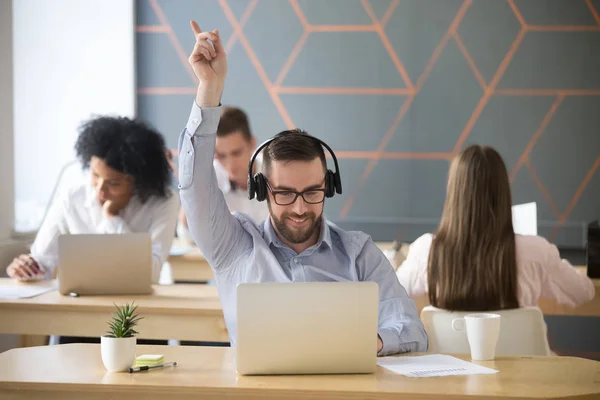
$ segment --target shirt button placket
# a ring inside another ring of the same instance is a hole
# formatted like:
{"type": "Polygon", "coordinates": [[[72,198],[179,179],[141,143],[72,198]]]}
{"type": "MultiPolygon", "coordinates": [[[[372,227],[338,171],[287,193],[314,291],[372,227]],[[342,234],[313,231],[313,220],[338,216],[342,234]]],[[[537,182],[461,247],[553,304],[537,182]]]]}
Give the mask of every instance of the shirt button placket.
{"type": "Polygon", "coordinates": [[[291,264],[292,276],[294,281],[303,281],[303,275],[301,265],[298,259],[298,258],[292,258],[291,260],[291,264]]]}

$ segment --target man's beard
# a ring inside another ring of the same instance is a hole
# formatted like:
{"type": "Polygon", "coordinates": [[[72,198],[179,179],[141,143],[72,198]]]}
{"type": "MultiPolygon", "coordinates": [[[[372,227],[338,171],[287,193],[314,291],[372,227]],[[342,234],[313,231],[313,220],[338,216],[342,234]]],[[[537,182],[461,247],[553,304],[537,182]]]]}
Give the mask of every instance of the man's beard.
{"type": "Polygon", "coordinates": [[[322,220],[321,215],[317,216],[313,212],[308,212],[301,216],[295,213],[285,212],[282,214],[280,219],[275,216],[271,209],[271,205],[269,205],[270,214],[278,233],[283,236],[284,239],[290,243],[297,244],[303,243],[310,239],[314,234],[316,232],[320,232],[322,220]],[[302,230],[290,228],[286,222],[289,217],[297,219],[307,219],[308,226],[302,229],[302,230]]]}

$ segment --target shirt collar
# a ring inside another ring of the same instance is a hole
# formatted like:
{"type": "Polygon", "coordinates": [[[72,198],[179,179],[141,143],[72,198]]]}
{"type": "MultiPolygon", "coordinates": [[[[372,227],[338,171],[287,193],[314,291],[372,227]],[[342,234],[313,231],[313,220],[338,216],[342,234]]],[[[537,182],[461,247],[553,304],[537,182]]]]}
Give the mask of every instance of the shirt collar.
{"type": "Polygon", "coordinates": [[[238,186],[235,182],[229,179],[225,180],[220,187],[221,191],[226,194],[229,193],[235,193],[237,192],[242,193],[247,192],[247,189],[243,189],[238,186]]]}
{"type": "Polygon", "coordinates": [[[277,236],[272,225],[270,216],[263,221],[264,225],[264,238],[265,238],[268,245],[274,244],[276,245],[283,246],[283,245],[277,236]]]}
{"type": "Polygon", "coordinates": [[[220,184],[219,183],[220,188],[223,193],[228,193],[232,191],[231,181],[228,179],[222,182],[224,183],[220,184]]]}
{"type": "Polygon", "coordinates": [[[331,229],[327,221],[323,216],[322,219],[321,232],[319,240],[317,243],[317,247],[322,242],[327,244],[331,250],[333,248],[331,236],[331,229]]]}
{"type": "Polygon", "coordinates": [[[99,205],[97,200],[95,191],[93,187],[89,181],[88,180],[88,184],[86,186],[86,192],[85,190],[86,196],[85,201],[84,203],[86,208],[90,208],[91,207],[95,204],[99,205]]]}

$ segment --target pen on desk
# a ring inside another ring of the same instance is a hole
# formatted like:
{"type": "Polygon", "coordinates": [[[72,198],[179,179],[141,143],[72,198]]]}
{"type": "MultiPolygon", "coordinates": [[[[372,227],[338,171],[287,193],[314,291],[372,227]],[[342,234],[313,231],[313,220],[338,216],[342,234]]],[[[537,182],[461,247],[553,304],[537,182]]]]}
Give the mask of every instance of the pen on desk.
{"type": "Polygon", "coordinates": [[[170,362],[161,364],[157,365],[149,366],[144,366],[133,368],[129,368],[129,373],[132,373],[141,371],[145,371],[150,369],[159,368],[170,366],[176,366],[178,362],[170,362]]]}

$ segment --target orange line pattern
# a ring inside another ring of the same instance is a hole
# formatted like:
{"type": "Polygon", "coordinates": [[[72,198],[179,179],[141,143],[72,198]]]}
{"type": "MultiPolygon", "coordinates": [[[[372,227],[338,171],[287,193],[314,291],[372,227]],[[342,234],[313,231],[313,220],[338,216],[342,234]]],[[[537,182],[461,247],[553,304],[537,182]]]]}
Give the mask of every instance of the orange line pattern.
{"type": "Polygon", "coordinates": [[[453,36],[456,43],[463,54],[473,73],[484,92],[488,90],[487,83],[481,74],[470,55],[457,31],[453,36]]]}
{"type": "Polygon", "coordinates": [[[367,165],[362,175],[354,192],[349,196],[340,213],[340,218],[345,219],[349,213],[357,195],[361,192],[368,178],[377,164],[387,145],[394,135],[401,121],[406,114],[412,103],[416,95],[419,92],[449,40],[457,30],[467,10],[471,4],[471,0],[465,0],[462,4],[457,14],[451,24],[448,30],[434,51],[424,70],[417,80],[415,91],[412,95],[407,98],[401,107],[397,116],[392,125],[383,138],[377,150],[380,155],[378,158],[371,159],[367,165]]]}
{"type": "Polygon", "coordinates": [[[549,89],[545,90],[541,89],[498,89],[495,91],[495,95],[503,95],[526,96],[555,96],[559,95],[568,96],[596,96],[600,95],[600,90],[584,90],[562,89],[549,89]]]}
{"type": "Polygon", "coordinates": [[[402,152],[388,152],[381,154],[380,152],[364,151],[336,151],[336,157],[343,159],[427,159],[446,160],[450,160],[453,154],[449,153],[442,153],[438,152],[426,153],[402,152]]]}
{"type": "Polygon", "coordinates": [[[597,24],[600,25],[600,16],[594,5],[593,5],[591,0],[585,0],[585,1],[597,24]]]}
{"type": "Polygon", "coordinates": [[[309,25],[307,30],[310,32],[373,32],[377,30],[376,25],[309,25]]]}
{"type": "Polygon", "coordinates": [[[600,26],[588,25],[590,26],[580,26],[576,25],[572,26],[559,26],[555,25],[547,26],[533,25],[529,25],[525,28],[529,31],[548,32],[562,32],[585,31],[600,31],[600,26]]]}
{"type": "Polygon", "coordinates": [[[290,0],[290,3],[294,11],[302,25],[305,31],[309,31],[310,27],[310,25],[307,20],[297,1],[298,0],[290,0]]]}
{"type": "Polygon", "coordinates": [[[361,0],[363,7],[367,13],[374,23],[374,27],[380,38],[386,50],[391,58],[399,73],[402,77],[405,83],[407,88],[412,91],[413,90],[413,86],[409,77],[403,65],[395,51],[381,24],[378,20],[370,4],[367,0],[361,0]]]}
{"type": "Polygon", "coordinates": [[[180,43],[161,8],[157,0],[148,0],[156,16],[167,31],[167,34],[173,46],[185,68],[195,84],[198,82],[192,69],[188,62],[188,57],[186,53],[180,43]]]}
{"type": "Polygon", "coordinates": [[[391,88],[389,89],[383,88],[335,87],[291,87],[276,87],[275,89],[278,93],[293,94],[329,94],[364,95],[387,95],[391,96],[412,95],[412,91],[408,89],[398,88],[391,88]]]}
{"type": "MultiPolygon", "coordinates": [[[[253,11],[258,1],[259,0],[251,0],[248,5],[245,11],[240,20],[240,24],[243,29],[246,23],[253,11]]],[[[232,48],[236,41],[237,37],[235,31],[230,37],[225,46],[226,53],[230,52],[232,48]]]]}
{"type": "Polygon", "coordinates": [[[525,162],[529,161],[529,155],[531,151],[542,134],[548,125],[554,114],[564,99],[564,95],[559,95],[542,121],[539,126],[537,130],[532,137],[510,174],[511,182],[515,179],[517,173],[525,162]]]}
{"type": "Polygon", "coordinates": [[[570,203],[564,212],[560,217],[559,221],[562,225],[564,223],[574,208],[593,176],[600,165],[600,156],[598,156],[594,163],[586,175],[572,199],[570,203]]]}
{"type": "Polygon", "coordinates": [[[219,4],[223,10],[239,39],[245,49],[247,54],[256,70],[272,100],[286,125],[290,129],[294,127],[294,125],[278,94],[273,90],[273,86],[268,77],[260,61],[254,52],[247,38],[246,37],[240,24],[236,19],[227,1],[225,0],[219,0],[219,4]]]}
{"type": "MultiPolygon", "coordinates": [[[[226,43],[226,50],[230,51],[236,41],[240,42],[286,126],[292,128],[294,124],[280,98],[281,94],[353,95],[402,96],[406,97],[395,118],[375,151],[339,151],[335,154],[341,159],[361,159],[369,160],[354,192],[350,194],[340,213],[342,220],[347,217],[357,197],[380,159],[422,159],[449,160],[460,151],[484,109],[492,96],[555,96],[555,100],[529,141],[510,173],[511,181],[523,166],[527,167],[538,188],[545,198],[558,221],[557,228],[564,224],[600,165],[600,155],[587,173],[567,208],[561,213],[531,164],[529,156],[566,96],[600,96],[600,90],[565,89],[496,89],[499,83],[528,32],[569,32],[600,31],[600,16],[591,0],[584,0],[595,20],[596,25],[555,25],[545,26],[528,24],[513,0],[506,0],[521,28],[488,84],[483,77],[457,31],[466,12],[472,4],[472,0],[464,0],[447,31],[437,45],[416,82],[412,82],[402,62],[396,53],[385,31],[385,27],[396,11],[400,0],[392,0],[381,19],[377,18],[368,0],[361,0],[362,7],[373,23],[369,25],[313,25],[309,23],[297,0],[287,0],[302,26],[303,32],[282,67],[274,82],[270,80],[244,32],[244,26],[251,16],[259,0],[250,0],[241,18],[238,21],[226,0],[217,0],[234,31],[226,43]],[[468,64],[475,78],[483,90],[483,94],[458,138],[452,151],[447,153],[386,152],[386,148],[423,85],[450,40],[454,40],[468,64]],[[283,85],[286,77],[311,34],[318,32],[376,32],[395,67],[405,84],[405,88],[325,87],[292,87],[283,85]]],[[[187,61],[187,56],[157,0],[146,0],[161,24],[136,26],[136,32],[152,34],[167,34],[173,47],[192,80],[190,87],[159,87],[137,88],[138,95],[191,95],[195,93],[196,79],[187,61]]]]}
{"type": "Polygon", "coordinates": [[[142,25],[136,27],[136,32],[145,33],[168,33],[168,27],[161,25],[142,25]]]}
{"type": "Polygon", "coordinates": [[[458,139],[453,151],[454,155],[459,152],[479,117],[495,90],[501,78],[506,70],[524,37],[526,33],[526,29],[521,29],[521,30],[512,44],[509,50],[500,64],[491,82],[478,104],[467,124],[458,139]]]}
{"type": "Polygon", "coordinates": [[[519,22],[522,28],[526,28],[527,24],[524,19],[522,15],[516,6],[514,2],[514,0],[507,0],[508,3],[513,13],[519,22]]]}
{"type": "Polygon", "coordinates": [[[531,164],[529,158],[525,162],[526,167],[529,169],[531,176],[538,187],[538,188],[548,203],[553,213],[558,220],[560,215],[558,208],[553,199],[542,182],[534,168],[531,164]]]}
{"type": "Polygon", "coordinates": [[[282,69],[279,74],[276,80],[275,85],[279,87],[287,75],[296,58],[297,57],[309,36],[309,31],[305,29],[288,58],[282,69]]]}
{"type": "Polygon", "coordinates": [[[399,0],[393,0],[388,7],[383,17],[380,22],[380,24],[384,27],[386,26],[398,5],[399,4],[399,0]]]}

